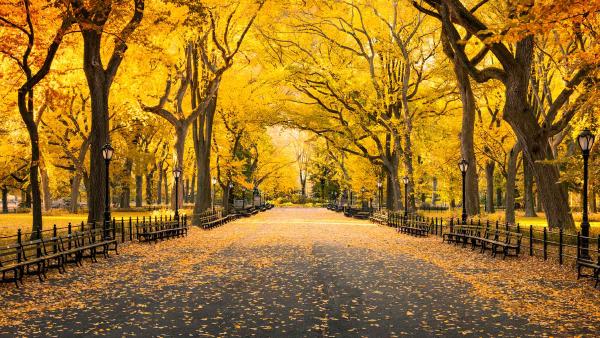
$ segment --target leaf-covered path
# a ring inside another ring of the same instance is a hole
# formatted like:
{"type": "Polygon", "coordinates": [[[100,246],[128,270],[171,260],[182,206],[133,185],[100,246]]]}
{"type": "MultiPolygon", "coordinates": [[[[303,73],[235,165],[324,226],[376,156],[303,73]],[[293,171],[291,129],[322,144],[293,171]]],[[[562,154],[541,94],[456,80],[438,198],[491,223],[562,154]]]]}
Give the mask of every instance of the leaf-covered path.
{"type": "Polygon", "coordinates": [[[29,335],[184,336],[372,336],[491,335],[500,336],[592,334],[600,331],[600,296],[585,282],[577,282],[572,271],[542,262],[527,262],[528,258],[499,260],[441,243],[439,238],[420,239],[397,234],[392,229],[346,218],[338,214],[321,209],[275,209],[255,217],[231,223],[211,231],[192,229],[189,237],[152,244],[133,244],[123,248],[121,255],[79,268],[71,267],[66,275],[51,273],[47,282],[41,285],[33,278],[26,279],[26,287],[18,289],[11,285],[0,285],[0,334],[8,336],[29,335]]]}

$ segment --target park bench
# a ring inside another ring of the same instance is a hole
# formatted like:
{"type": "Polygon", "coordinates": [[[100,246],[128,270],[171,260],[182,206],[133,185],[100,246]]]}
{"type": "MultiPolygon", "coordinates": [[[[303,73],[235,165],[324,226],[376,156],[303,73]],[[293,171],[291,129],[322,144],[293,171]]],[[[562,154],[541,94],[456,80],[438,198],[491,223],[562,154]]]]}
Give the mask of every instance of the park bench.
{"type": "Polygon", "coordinates": [[[2,282],[14,282],[17,287],[19,286],[18,283],[21,279],[21,274],[20,274],[23,263],[21,260],[21,256],[20,252],[21,248],[20,244],[12,244],[0,248],[0,271],[2,274],[2,282]],[[7,275],[12,273],[12,277],[8,278],[7,275]]]}
{"type": "Polygon", "coordinates": [[[258,213],[259,211],[254,207],[246,207],[248,208],[236,209],[234,210],[235,214],[240,217],[249,217],[258,213]]]}
{"type": "Polygon", "coordinates": [[[374,223],[379,224],[387,225],[388,223],[388,214],[384,211],[375,211],[370,217],[370,221],[374,223]]]}
{"type": "Polygon", "coordinates": [[[118,245],[116,239],[109,237],[105,239],[105,230],[99,227],[94,226],[88,230],[78,231],[73,234],[78,238],[79,244],[76,248],[81,258],[85,257],[89,257],[93,262],[97,262],[96,255],[100,252],[105,258],[109,258],[109,251],[115,251],[118,255],[117,247],[118,245]]]}
{"type": "Polygon", "coordinates": [[[429,234],[430,230],[430,225],[428,222],[411,219],[407,219],[406,221],[401,224],[398,228],[398,232],[404,233],[415,236],[420,236],[425,237],[429,234]]]}
{"type": "Polygon", "coordinates": [[[43,282],[46,277],[46,271],[50,268],[57,267],[60,274],[66,271],[65,264],[70,263],[75,263],[79,265],[86,252],[88,257],[97,262],[96,255],[99,251],[108,259],[108,251],[117,251],[117,240],[110,238],[104,238],[104,230],[99,228],[90,229],[76,232],[62,236],[55,236],[47,238],[43,238],[13,244],[0,248],[0,272],[2,272],[2,282],[13,282],[18,286],[25,275],[37,275],[39,280],[43,282]]]}
{"type": "Polygon", "coordinates": [[[369,219],[371,214],[370,211],[360,210],[358,211],[356,211],[352,216],[353,218],[360,219],[369,219]]]}
{"type": "MultiPolygon", "coordinates": [[[[596,288],[600,282],[600,245],[598,245],[596,255],[596,261],[591,257],[582,257],[581,253],[583,249],[581,247],[581,239],[579,234],[577,237],[577,254],[576,263],[578,274],[578,279],[582,277],[590,277],[595,279],[595,283],[594,287],[596,288]],[[583,269],[587,269],[591,270],[591,274],[585,274],[583,269]]],[[[600,238],[599,241],[600,244],[600,238]]]]}
{"type": "Polygon", "coordinates": [[[232,214],[223,216],[222,211],[215,212],[211,212],[199,218],[199,222],[200,226],[204,229],[210,229],[214,227],[222,225],[234,219],[236,215],[232,214]]]}
{"type": "Polygon", "coordinates": [[[522,237],[522,233],[516,232],[473,225],[455,225],[451,231],[442,234],[443,240],[449,243],[461,244],[464,247],[470,244],[472,248],[479,247],[481,248],[480,252],[483,253],[489,248],[495,258],[498,252],[503,254],[503,258],[514,255],[519,256],[522,237]]]}
{"type": "Polygon", "coordinates": [[[147,223],[145,220],[140,224],[136,224],[136,236],[139,242],[144,242],[155,241],[167,239],[174,237],[186,236],[188,231],[187,222],[183,221],[171,220],[166,221],[160,220],[155,220],[153,223],[151,219],[147,223]]]}

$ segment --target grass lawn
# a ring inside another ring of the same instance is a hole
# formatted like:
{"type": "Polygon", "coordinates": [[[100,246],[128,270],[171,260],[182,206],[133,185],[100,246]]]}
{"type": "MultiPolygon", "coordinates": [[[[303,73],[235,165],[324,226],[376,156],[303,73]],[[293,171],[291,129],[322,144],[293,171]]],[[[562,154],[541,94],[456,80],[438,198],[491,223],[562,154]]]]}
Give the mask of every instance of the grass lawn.
{"type": "MultiPolygon", "coordinates": [[[[32,217],[31,213],[22,213],[18,214],[0,214],[0,236],[11,236],[16,234],[18,229],[21,228],[24,233],[31,232],[31,227],[32,217]]],[[[64,212],[64,213],[43,216],[43,229],[49,229],[55,224],[59,227],[67,226],[69,222],[73,224],[78,224],[87,221],[87,213],[81,213],[73,214],[64,212]]],[[[155,215],[160,217],[159,211],[133,211],[121,212],[117,211],[111,213],[115,219],[134,217],[153,216],[155,215]]],[[[182,210],[180,213],[191,214],[192,210],[182,210]]]]}

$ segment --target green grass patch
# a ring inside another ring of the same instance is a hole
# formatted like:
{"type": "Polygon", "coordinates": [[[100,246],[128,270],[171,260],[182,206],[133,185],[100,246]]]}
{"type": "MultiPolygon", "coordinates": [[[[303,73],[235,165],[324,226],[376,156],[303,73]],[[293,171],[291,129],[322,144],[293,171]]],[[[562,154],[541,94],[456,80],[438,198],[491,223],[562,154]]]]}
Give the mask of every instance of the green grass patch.
{"type": "MultiPolygon", "coordinates": [[[[31,213],[22,213],[20,214],[0,214],[0,236],[11,236],[16,234],[19,227],[25,233],[30,233],[32,224],[32,217],[31,213]]],[[[43,229],[50,229],[55,223],[57,227],[65,227],[70,223],[74,225],[78,225],[82,222],[87,222],[87,213],[80,213],[74,214],[63,212],[53,212],[48,215],[44,215],[42,219],[43,229]]],[[[137,217],[141,218],[145,216],[155,216],[160,217],[161,214],[167,216],[173,213],[169,210],[157,210],[155,211],[130,211],[124,212],[116,211],[111,213],[112,217],[119,220],[122,218],[137,217]]],[[[192,210],[181,210],[181,214],[191,214],[192,210]]]]}

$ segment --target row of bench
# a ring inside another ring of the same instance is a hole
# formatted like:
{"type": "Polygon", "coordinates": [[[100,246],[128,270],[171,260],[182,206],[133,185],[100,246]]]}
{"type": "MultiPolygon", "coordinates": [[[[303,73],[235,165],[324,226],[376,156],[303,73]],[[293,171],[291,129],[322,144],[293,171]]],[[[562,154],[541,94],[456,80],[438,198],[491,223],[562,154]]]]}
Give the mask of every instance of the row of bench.
{"type": "Polygon", "coordinates": [[[389,221],[388,214],[386,211],[376,211],[370,216],[369,220],[374,223],[382,225],[388,225],[389,221]]]}
{"type": "Polygon", "coordinates": [[[39,280],[43,282],[46,277],[47,269],[55,267],[61,273],[66,272],[66,264],[71,263],[82,265],[83,257],[89,257],[93,262],[97,262],[96,255],[101,254],[107,259],[110,250],[118,254],[116,239],[110,236],[110,231],[105,233],[104,229],[93,226],[89,230],[77,231],[66,235],[37,239],[4,246],[0,248],[0,271],[2,275],[1,282],[14,282],[17,287],[22,284],[24,275],[37,275],[39,280]]]}
{"type": "Polygon", "coordinates": [[[227,223],[237,219],[241,217],[249,217],[268,210],[272,209],[274,205],[267,203],[259,206],[254,206],[242,209],[234,209],[233,212],[226,215],[225,216],[221,210],[215,211],[210,211],[205,213],[198,216],[198,223],[202,229],[210,229],[227,223]]]}
{"type": "Polygon", "coordinates": [[[465,248],[468,244],[474,249],[479,246],[481,254],[490,249],[494,258],[498,253],[502,253],[504,258],[512,255],[517,257],[520,253],[522,234],[518,232],[514,232],[490,227],[465,225],[456,225],[450,230],[442,235],[443,242],[461,244],[465,248]]]}
{"type": "MultiPolygon", "coordinates": [[[[516,231],[511,231],[508,225],[504,228],[481,223],[481,222],[462,225],[451,220],[449,224],[449,229],[440,224],[440,229],[446,229],[442,234],[442,241],[458,245],[469,246],[473,249],[478,248],[482,254],[489,250],[494,257],[501,253],[504,259],[508,256],[520,256],[523,236],[517,225],[516,231]]],[[[396,227],[398,232],[419,236],[426,236],[430,233],[437,233],[438,224],[437,219],[435,223],[429,223],[425,219],[413,216],[406,218],[399,214],[392,214],[385,210],[374,212],[369,219],[374,223],[396,227]],[[435,232],[433,227],[435,224],[435,232]]],[[[578,278],[589,277],[595,280],[596,289],[600,283],[600,235],[598,239],[597,249],[584,256],[581,243],[582,237],[577,234],[577,255],[575,263],[577,268],[578,278]]],[[[530,239],[530,246],[532,247],[533,239],[530,239]]],[[[590,242],[596,239],[588,238],[590,242]]]]}
{"type": "Polygon", "coordinates": [[[401,222],[397,229],[398,232],[421,237],[427,237],[430,232],[430,224],[427,222],[408,218],[401,222]]]}
{"type": "Polygon", "coordinates": [[[143,222],[136,225],[136,237],[138,241],[145,242],[163,240],[175,237],[179,237],[186,236],[188,232],[188,228],[187,217],[183,216],[180,220],[158,220],[146,222],[145,219],[143,222]]]}

